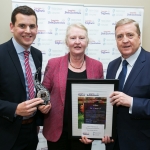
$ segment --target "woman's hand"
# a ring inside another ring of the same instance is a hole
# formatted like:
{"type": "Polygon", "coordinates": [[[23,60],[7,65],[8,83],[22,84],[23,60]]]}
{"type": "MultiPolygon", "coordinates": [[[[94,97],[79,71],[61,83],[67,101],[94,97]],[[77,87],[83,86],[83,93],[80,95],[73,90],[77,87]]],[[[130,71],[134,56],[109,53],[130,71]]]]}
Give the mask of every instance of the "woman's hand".
{"type": "Polygon", "coordinates": [[[89,139],[85,136],[82,136],[81,139],[79,139],[82,143],[86,144],[90,144],[94,141],[89,139]]]}

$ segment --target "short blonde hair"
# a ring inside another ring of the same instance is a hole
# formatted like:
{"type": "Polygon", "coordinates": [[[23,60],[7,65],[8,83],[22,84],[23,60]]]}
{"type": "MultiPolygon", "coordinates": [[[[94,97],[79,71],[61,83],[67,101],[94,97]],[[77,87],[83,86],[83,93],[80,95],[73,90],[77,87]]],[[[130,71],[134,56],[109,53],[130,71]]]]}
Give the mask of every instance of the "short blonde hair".
{"type": "Polygon", "coordinates": [[[88,43],[89,43],[88,32],[87,28],[82,24],[80,23],[74,23],[76,24],[72,24],[67,27],[65,41],[65,42],[67,46],[67,41],[70,29],[72,29],[74,27],[81,29],[84,29],[82,30],[86,31],[86,38],[88,43]]]}
{"type": "Polygon", "coordinates": [[[120,26],[127,24],[133,23],[135,26],[137,30],[138,31],[136,31],[139,36],[141,35],[141,34],[140,30],[139,25],[135,20],[127,18],[125,18],[120,20],[116,23],[115,30],[116,32],[116,29],[120,26]]]}

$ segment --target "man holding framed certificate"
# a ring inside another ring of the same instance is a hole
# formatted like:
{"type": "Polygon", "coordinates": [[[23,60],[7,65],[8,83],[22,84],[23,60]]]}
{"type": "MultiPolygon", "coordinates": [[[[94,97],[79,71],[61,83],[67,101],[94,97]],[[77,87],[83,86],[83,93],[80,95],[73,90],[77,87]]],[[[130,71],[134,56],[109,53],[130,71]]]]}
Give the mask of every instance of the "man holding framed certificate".
{"type": "Polygon", "coordinates": [[[107,150],[150,150],[150,106],[149,108],[150,99],[150,53],[146,51],[140,46],[141,42],[140,37],[140,31],[139,26],[137,22],[133,20],[128,18],[124,18],[116,23],[115,31],[115,35],[118,48],[122,56],[114,60],[108,65],[107,74],[106,78],[109,79],[119,78],[120,82],[120,87],[119,91],[113,92],[110,97],[112,105],[118,106],[117,111],[117,135],[114,139],[114,143],[109,143],[112,141],[107,137],[102,140],[106,145],[107,150]]]}

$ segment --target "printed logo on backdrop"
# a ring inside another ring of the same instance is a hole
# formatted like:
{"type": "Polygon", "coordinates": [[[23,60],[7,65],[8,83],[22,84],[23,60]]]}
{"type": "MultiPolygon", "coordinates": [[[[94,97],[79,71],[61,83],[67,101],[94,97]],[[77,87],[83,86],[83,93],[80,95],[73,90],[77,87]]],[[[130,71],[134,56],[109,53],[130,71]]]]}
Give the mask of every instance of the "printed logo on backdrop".
{"type": "Polygon", "coordinates": [[[65,35],[66,33],[66,29],[62,28],[61,29],[59,28],[55,28],[55,33],[56,37],[58,35],[65,35]]]}
{"type": "Polygon", "coordinates": [[[85,16],[88,16],[88,8],[85,8],[85,16]]]}
{"type": "Polygon", "coordinates": [[[66,14],[81,14],[81,10],[79,9],[78,11],[71,9],[73,10],[69,9],[71,10],[67,10],[63,13],[66,14]]]}
{"type": "Polygon", "coordinates": [[[89,24],[95,24],[94,21],[95,20],[85,20],[85,24],[91,25],[89,24]]]}
{"type": "Polygon", "coordinates": [[[112,55],[120,55],[120,53],[118,49],[116,48],[112,48],[112,55]]]}
{"type": "Polygon", "coordinates": [[[110,39],[106,38],[108,39],[104,38],[103,39],[103,45],[110,45],[108,46],[113,45],[114,45],[115,41],[115,38],[110,39]]]}
{"type": "Polygon", "coordinates": [[[44,17],[40,18],[42,17],[38,17],[38,26],[40,24],[44,24],[46,22],[43,22],[47,19],[44,17]]]}
{"type": "Polygon", "coordinates": [[[48,21],[48,24],[65,24],[65,20],[64,19],[62,20],[52,20],[48,21]]]}
{"type": "Polygon", "coordinates": [[[118,21],[115,21],[111,23],[113,24],[111,25],[115,26],[117,22],[118,21]]]}
{"type": "Polygon", "coordinates": [[[105,49],[103,49],[102,51],[101,49],[101,54],[106,54],[110,53],[110,51],[105,49]]]}
{"type": "Polygon", "coordinates": [[[97,24],[98,26],[102,26],[106,27],[106,26],[110,25],[111,20],[105,19],[107,20],[98,18],[97,20],[97,24]]]}
{"type": "Polygon", "coordinates": [[[49,47],[48,52],[49,57],[51,54],[51,49],[49,47]]]}
{"type": "Polygon", "coordinates": [[[16,4],[15,7],[16,8],[20,6],[21,5],[16,4]]]}
{"type": "Polygon", "coordinates": [[[125,10],[123,9],[119,9],[115,8],[117,9],[112,9],[112,16],[124,16],[125,12],[125,10]]]}
{"type": "Polygon", "coordinates": [[[62,8],[60,7],[56,7],[48,6],[47,9],[47,13],[50,14],[57,14],[55,15],[60,14],[61,14],[62,8]]]}
{"type": "Polygon", "coordinates": [[[50,11],[51,9],[50,10],[51,7],[52,6],[48,6],[47,9],[47,13],[50,14],[52,12],[50,11]]]}
{"type": "Polygon", "coordinates": [[[142,15],[141,12],[129,12],[128,11],[127,16],[141,16],[142,15]]]}
{"type": "Polygon", "coordinates": [[[45,12],[44,8],[37,7],[33,9],[35,10],[34,11],[37,13],[41,13],[45,12]]]}
{"type": "Polygon", "coordinates": [[[95,16],[93,17],[97,16],[97,15],[99,11],[100,10],[95,9],[91,9],[85,8],[85,16],[95,16]]]}
{"type": "Polygon", "coordinates": [[[95,35],[99,34],[99,30],[97,29],[89,29],[88,32],[89,35],[95,35]]]}
{"type": "Polygon", "coordinates": [[[90,43],[88,44],[101,44],[100,40],[97,41],[93,40],[88,42],[90,43]]]}
{"type": "Polygon", "coordinates": [[[38,30],[37,34],[52,34],[52,30],[47,31],[45,30],[38,30]]]}
{"type": "Polygon", "coordinates": [[[62,40],[55,40],[55,44],[57,45],[64,44],[66,43],[62,40]]]}
{"type": "Polygon", "coordinates": [[[39,46],[43,46],[50,45],[52,40],[53,39],[42,38],[38,37],[40,38],[37,38],[37,45],[39,46]]]}
{"type": "Polygon", "coordinates": [[[104,31],[100,33],[102,34],[100,35],[115,35],[115,33],[110,31],[104,31]]]}
{"type": "Polygon", "coordinates": [[[110,15],[110,12],[105,10],[103,11],[101,11],[101,15],[110,15]]]}
{"type": "Polygon", "coordinates": [[[82,23],[82,20],[78,18],[69,18],[68,16],[67,21],[67,25],[69,25],[73,23],[82,23]]]}

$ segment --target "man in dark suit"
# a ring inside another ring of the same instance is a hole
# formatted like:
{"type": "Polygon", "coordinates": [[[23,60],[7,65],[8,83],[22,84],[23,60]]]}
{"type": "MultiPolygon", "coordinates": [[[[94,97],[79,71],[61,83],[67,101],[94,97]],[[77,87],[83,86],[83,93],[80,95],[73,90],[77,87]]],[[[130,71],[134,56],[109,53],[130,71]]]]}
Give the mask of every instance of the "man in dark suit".
{"type": "Polygon", "coordinates": [[[117,136],[114,140],[114,142],[107,137],[103,138],[102,142],[106,143],[106,149],[109,150],[150,150],[150,53],[146,51],[140,46],[141,42],[140,37],[140,31],[139,26],[137,22],[131,19],[125,18],[117,22],[115,29],[115,35],[118,48],[122,56],[110,62],[108,66],[106,78],[109,79],[120,79],[119,85],[121,84],[120,73],[122,69],[122,64],[123,60],[127,60],[126,70],[126,74],[125,79],[123,84],[123,88],[119,89],[121,91],[115,91],[110,95],[112,105],[117,105],[117,129],[116,127],[117,136]]]}
{"type": "MultiPolygon", "coordinates": [[[[13,38],[7,42],[0,45],[0,150],[36,150],[37,144],[38,143],[36,119],[41,112],[46,114],[49,110],[51,106],[50,104],[46,105],[38,106],[40,104],[44,101],[40,98],[35,98],[29,99],[29,85],[27,81],[27,77],[26,73],[24,51],[29,51],[29,65],[31,70],[30,72],[31,76],[35,73],[37,68],[42,67],[42,53],[35,48],[31,46],[36,36],[37,32],[37,17],[34,11],[30,7],[24,6],[20,6],[15,9],[12,13],[10,27],[11,31],[13,34],[13,38]]],[[[33,89],[33,96],[36,95],[36,91],[32,85],[33,89]]],[[[39,76],[40,81],[41,76],[39,76]]],[[[32,76],[30,80],[32,81],[32,76]]]]}

